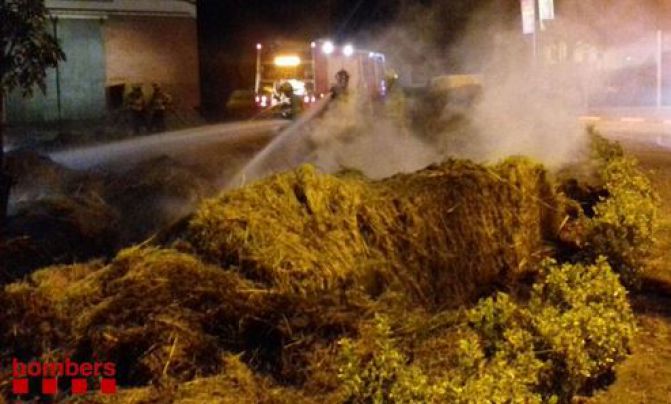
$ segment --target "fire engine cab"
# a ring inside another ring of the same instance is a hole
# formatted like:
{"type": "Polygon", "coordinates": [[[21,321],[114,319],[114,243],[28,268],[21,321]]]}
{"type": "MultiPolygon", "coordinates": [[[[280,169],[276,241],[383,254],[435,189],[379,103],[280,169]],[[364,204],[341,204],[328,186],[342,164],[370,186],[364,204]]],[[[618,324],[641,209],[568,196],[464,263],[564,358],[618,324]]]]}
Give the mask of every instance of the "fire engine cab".
{"type": "Polygon", "coordinates": [[[335,82],[335,75],[343,69],[349,74],[349,90],[360,92],[374,98],[383,97],[386,91],[384,78],[385,70],[385,56],[380,53],[356,48],[351,44],[336,45],[331,40],[320,40],[309,43],[282,41],[256,45],[255,101],[260,108],[268,108],[289,102],[282,90],[288,84],[292,86],[294,97],[300,97],[305,105],[309,105],[328,95],[335,82]]]}

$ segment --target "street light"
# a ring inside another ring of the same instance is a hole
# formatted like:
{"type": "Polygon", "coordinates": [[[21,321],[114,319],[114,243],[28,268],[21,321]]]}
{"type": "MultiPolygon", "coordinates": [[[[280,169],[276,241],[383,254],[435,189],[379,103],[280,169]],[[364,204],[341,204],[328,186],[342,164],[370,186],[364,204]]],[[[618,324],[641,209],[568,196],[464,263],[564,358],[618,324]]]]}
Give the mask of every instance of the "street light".
{"type": "Polygon", "coordinates": [[[349,44],[348,44],[344,46],[343,50],[343,54],[347,57],[348,57],[352,56],[354,52],[354,48],[353,45],[349,44]]]}
{"type": "Polygon", "coordinates": [[[261,43],[257,43],[256,46],[257,53],[256,58],[256,66],[255,87],[255,94],[259,95],[261,80],[261,53],[262,47],[261,43]]]}

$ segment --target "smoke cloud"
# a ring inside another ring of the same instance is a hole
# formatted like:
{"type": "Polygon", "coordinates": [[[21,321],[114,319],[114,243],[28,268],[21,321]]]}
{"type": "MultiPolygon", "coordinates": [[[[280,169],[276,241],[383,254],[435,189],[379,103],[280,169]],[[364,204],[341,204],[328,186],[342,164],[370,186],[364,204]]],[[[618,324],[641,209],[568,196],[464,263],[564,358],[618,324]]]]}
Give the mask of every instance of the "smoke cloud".
{"type": "MultiPolygon", "coordinates": [[[[577,161],[586,151],[585,127],[579,118],[596,106],[641,101],[619,88],[610,93],[614,76],[622,79],[623,59],[629,60],[628,67],[649,64],[654,54],[655,8],[640,1],[624,0],[614,5],[610,2],[557,1],[556,20],[545,22],[534,44],[532,35],[522,35],[518,3],[515,10],[501,7],[501,2],[491,2],[475,11],[460,9],[451,2],[437,2],[435,7],[405,6],[397,23],[377,32],[363,35],[370,48],[386,54],[389,67],[399,74],[406,96],[399,102],[399,93],[391,94],[384,107],[377,107],[351,93],[347,101],[340,100],[330,105],[324,114],[301,128],[293,128],[291,136],[303,133],[298,153],[282,151],[288,169],[299,161],[313,163],[327,172],[353,168],[374,179],[399,173],[413,171],[448,158],[466,158],[480,162],[494,162],[512,155],[527,155],[554,169],[577,161]],[[468,75],[481,83],[477,96],[460,94],[464,88],[438,88],[446,75],[468,75]],[[450,17],[441,5],[449,12],[462,13],[451,19],[450,26],[459,28],[458,34],[449,31],[440,23],[450,17]],[[448,103],[441,101],[441,94],[448,98],[448,103]]],[[[637,81],[639,77],[625,77],[624,81],[637,81]]]]}

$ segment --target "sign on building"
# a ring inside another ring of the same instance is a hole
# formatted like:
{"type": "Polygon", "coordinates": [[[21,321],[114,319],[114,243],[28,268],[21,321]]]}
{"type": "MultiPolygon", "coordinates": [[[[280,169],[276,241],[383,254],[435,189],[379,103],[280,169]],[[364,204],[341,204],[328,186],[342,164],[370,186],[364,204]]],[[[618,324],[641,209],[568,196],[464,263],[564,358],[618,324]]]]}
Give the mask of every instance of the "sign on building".
{"type": "Polygon", "coordinates": [[[554,0],[539,0],[539,15],[541,20],[552,20],[555,18],[554,9],[554,0]]]}
{"type": "Polygon", "coordinates": [[[535,0],[521,0],[522,25],[523,33],[526,34],[533,34],[535,31],[535,0]]]}

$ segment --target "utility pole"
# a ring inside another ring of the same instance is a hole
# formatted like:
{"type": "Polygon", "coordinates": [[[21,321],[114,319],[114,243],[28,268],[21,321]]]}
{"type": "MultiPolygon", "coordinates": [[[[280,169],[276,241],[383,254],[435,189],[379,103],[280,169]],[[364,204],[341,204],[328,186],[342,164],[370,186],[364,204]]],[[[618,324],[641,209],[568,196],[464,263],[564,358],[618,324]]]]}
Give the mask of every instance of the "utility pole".
{"type": "Polygon", "coordinates": [[[533,62],[535,67],[538,63],[538,56],[540,49],[540,34],[541,24],[539,8],[538,0],[532,0],[534,9],[534,18],[533,41],[533,62]]]}
{"type": "Polygon", "coordinates": [[[663,39],[663,33],[661,30],[657,30],[657,40],[656,59],[657,63],[656,82],[656,103],[657,109],[660,109],[662,105],[662,61],[663,39]]]}
{"type": "Polygon", "coordinates": [[[259,94],[261,81],[261,56],[262,46],[259,42],[256,46],[256,65],[255,88],[255,96],[259,94]]]}
{"type": "Polygon", "coordinates": [[[543,45],[542,40],[542,32],[545,28],[543,21],[555,19],[554,4],[554,0],[520,0],[522,17],[522,26],[523,34],[532,34],[532,63],[535,67],[542,58],[543,45]]]}
{"type": "Polygon", "coordinates": [[[539,9],[537,0],[520,0],[522,19],[522,31],[525,36],[531,34],[532,61],[531,59],[532,66],[536,66],[537,62],[537,57],[539,50],[539,13],[539,9]]]}

